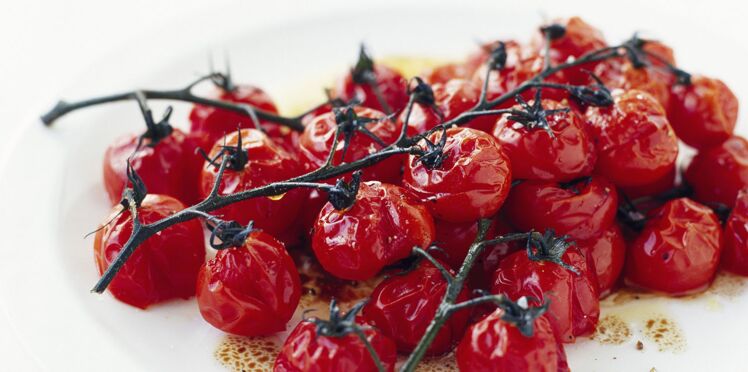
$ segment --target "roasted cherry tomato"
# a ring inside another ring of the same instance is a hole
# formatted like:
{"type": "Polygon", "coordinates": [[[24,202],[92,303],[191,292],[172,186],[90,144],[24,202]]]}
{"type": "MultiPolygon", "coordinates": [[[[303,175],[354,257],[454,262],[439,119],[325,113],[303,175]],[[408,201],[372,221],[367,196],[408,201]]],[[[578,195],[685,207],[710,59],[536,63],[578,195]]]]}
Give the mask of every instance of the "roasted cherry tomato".
{"type": "MultiPolygon", "coordinates": [[[[409,354],[419,342],[435,315],[447,288],[447,282],[439,269],[426,259],[421,259],[415,268],[408,272],[391,276],[380,283],[371,294],[371,300],[364,306],[363,317],[367,322],[376,327],[395,341],[398,351],[409,354]]],[[[427,351],[427,355],[439,355],[450,351],[463,335],[470,315],[469,311],[463,310],[452,314],[439,331],[427,351]]],[[[468,299],[468,291],[464,288],[457,297],[458,303],[468,299]]]]}
{"type": "Polygon", "coordinates": [[[678,153],[678,144],[677,139],[666,117],[665,110],[650,94],[635,90],[626,91],[616,90],[613,94],[615,104],[610,107],[590,107],[585,114],[592,129],[597,144],[598,154],[596,172],[605,176],[618,186],[627,187],[647,185],[663,178],[673,169],[678,153]]]}
{"type": "Polygon", "coordinates": [[[505,209],[508,219],[514,226],[523,231],[527,231],[533,229],[541,231],[551,228],[561,235],[569,234],[573,239],[590,239],[596,237],[611,226],[616,216],[618,196],[614,185],[602,177],[595,176],[577,181],[570,184],[560,184],[542,181],[525,181],[515,186],[507,200],[505,209]]]}
{"type": "Polygon", "coordinates": [[[449,64],[440,65],[423,71],[421,75],[429,84],[445,84],[451,80],[456,79],[464,79],[469,78],[469,74],[465,65],[460,63],[447,63],[449,64]]]}
{"type": "Polygon", "coordinates": [[[735,204],[725,224],[723,233],[724,241],[724,245],[721,258],[722,267],[734,273],[748,277],[748,190],[741,190],[738,194],[735,204]]]}
{"type": "MultiPolygon", "coordinates": [[[[266,185],[273,182],[284,181],[302,173],[293,157],[273,142],[261,131],[254,129],[243,129],[225,137],[225,146],[237,148],[241,137],[241,147],[247,154],[247,164],[238,164],[238,169],[226,169],[219,190],[220,195],[235,193],[266,185]]],[[[216,213],[226,220],[233,220],[246,225],[250,220],[254,221],[254,226],[282,240],[285,233],[293,224],[305,195],[303,190],[296,189],[279,196],[270,198],[265,197],[248,199],[219,209],[216,213]]],[[[215,184],[220,158],[214,164],[207,163],[203,169],[201,180],[201,194],[206,198],[215,184]]],[[[224,140],[218,140],[209,157],[214,158],[224,150],[224,140]]]]}
{"type": "Polygon", "coordinates": [[[294,263],[282,244],[270,235],[260,231],[254,231],[249,234],[243,246],[230,248],[221,250],[201,268],[197,280],[197,300],[200,312],[206,321],[222,331],[243,336],[255,336],[271,334],[283,330],[295,311],[301,297],[301,287],[299,275],[294,263]]]}
{"type": "MultiPolygon", "coordinates": [[[[591,174],[595,166],[596,154],[593,140],[588,135],[581,117],[574,110],[566,113],[561,112],[546,116],[553,135],[539,128],[530,128],[511,119],[512,115],[505,114],[497,121],[493,133],[510,159],[514,178],[519,179],[535,179],[557,181],[567,181],[591,174]]],[[[560,103],[550,100],[542,100],[543,107],[547,110],[553,110],[565,107],[560,103]]],[[[521,106],[514,106],[519,110],[521,106]]]]}
{"type": "Polygon", "coordinates": [[[628,60],[609,60],[597,65],[595,69],[595,75],[599,77],[609,89],[634,90],[648,93],[650,95],[665,108],[669,107],[671,98],[670,88],[675,82],[674,78],[672,74],[661,69],[651,66],[636,67],[628,60]]]}
{"type": "MultiPolygon", "coordinates": [[[[138,246],[108,286],[109,291],[117,299],[130,305],[145,309],[150,305],[174,298],[189,298],[195,294],[195,283],[200,267],[206,259],[202,226],[197,220],[191,220],[167,228],[161,233],[152,236],[138,246]]],[[[97,232],[94,242],[94,256],[99,272],[103,273],[117,257],[132,234],[132,218],[128,209],[121,212],[121,206],[116,206],[107,220],[107,224],[97,232]]],[[[181,202],[169,196],[150,194],[145,197],[139,209],[139,218],[143,224],[152,223],[169,216],[185,208],[181,202]]]]}
{"type": "Polygon", "coordinates": [[[695,199],[703,203],[720,203],[729,208],[733,205],[739,191],[748,186],[748,141],[741,137],[734,136],[717,146],[701,151],[693,158],[684,175],[685,179],[695,192],[695,199]]]}
{"type": "Polygon", "coordinates": [[[629,246],[625,267],[625,279],[627,284],[673,295],[681,295],[704,290],[712,280],[717,270],[721,251],[721,226],[716,216],[711,209],[687,198],[681,198],[670,201],[660,208],[652,212],[643,230],[629,246]]]}
{"type": "Polygon", "coordinates": [[[350,208],[338,211],[328,202],[321,210],[314,228],[312,243],[312,247],[319,262],[326,271],[339,278],[351,280],[363,280],[371,278],[385,266],[392,264],[410,255],[414,246],[426,247],[433,241],[434,231],[433,221],[425,206],[419,204],[408,191],[398,186],[369,181],[361,184],[355,202],[350,208]]]}
{"type": "Polygon", "coordinates": [[[676,164],[674,164],[670,171],[664,175],[664,176],[657,180],[648,184],[636,186],[621,187],[618,189],[628,197],[628,198],[633,199],[646,196],[652,196],[660,194],[672,189],[676,186],[676,177],[677,175],[676,164]]]}
{"type": "Polygon", "coordinates": [[[394,113],[403,108],[408,103],[407,86],[407,81],[400,73],[389,67],[379,63],[375,63],[366,53],[362,46],[358,62],[352,69],[337,82],[335,89],[335,95],[347,102],[355,100],[364,106],[387,113],[394,113]]]}
{"type": "MultiPolygon", "coordinates": [[[[494,138],[484,132],[468,128],[451,128],[446,131],[446,139],[442,140],[442,132],[436,132],[428,137],[431,145],[444,142],[443,153],[420,156],[411,155],[407,160],[403,181],[404,186],[424,200],[436,218],[452,222],[467,222],[494,215],[504,202],[511,186],[512,175],[508,159],[494,138]]],[[[420,143],[423,149],[428,152],[429,144],[424,141],[420,143]]]]}
{"type": "MultiPolygon", "coordinates": [[[[367,108],[357,107],[355,108],[345,108],[324,114],[317,117],[308,124],[299,141],[301,161],[308,170],[315,170],[324,165],[330,153],[339,126],[342,126],[332,164],[337,165],[358,160],[378,151],[382,148],[395,142],[399,134],[397,126],[393,121],[385,117],[383,113],[367,108]],[[345,136],[350,136],[350,144],[346,147],[345,136]],[[364,131],[370,132],[377,140],[367,135],[364,131]]],[[[389,183],[398,183],[400,178],[403,156],[392,156],[363,170],[363,180],[376,180],[389,183]]]]}
{"type": "Polygon", "coordinates": [[[668,113],[669,120],[678,137],[684,142],[690,146],[702,149],[718,145],[729,138],[733,133],[738,115],[738,100],[731,90],[721,80],[700,76],[693,76],[689,85],[678,84],[672,87],[672,98],[668,113]]]}
{"type": "Polygon", "coordinates": [[[626,245],[621,231],[617,224],[614,223],[607,229],[598,236],[585,240],[580,240],[576,241],[576,246],[587,256],[588,261],[595,270],[597,277],[599,292],[601,298],[607,296],[615,286],[623,269],[626,252],[626,245]]]}

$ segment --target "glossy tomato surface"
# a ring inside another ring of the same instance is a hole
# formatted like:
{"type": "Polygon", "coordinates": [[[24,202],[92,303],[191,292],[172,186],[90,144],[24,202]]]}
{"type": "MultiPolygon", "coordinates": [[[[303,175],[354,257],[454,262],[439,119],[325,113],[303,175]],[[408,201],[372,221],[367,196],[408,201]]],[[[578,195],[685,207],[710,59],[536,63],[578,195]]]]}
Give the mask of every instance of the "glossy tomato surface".
{"type": "Polygon", "coordinates": [[[371,108],[379,111],[393,113],[398,111],[404,107],[408,101],[407,86],[407,80],[396,70],[387,66],[375,62],[373,69],[374,82],[371,84],[364,82],[359,82],[354,79],[353,73],[348,73],[341,78],[337,83],[335,87],[335,95],[348,103],[355,99],[363,106],[371,108]],[[374,87],[379,90],[379,99],[374,87]]]}
{"type": "Polygon", "coordinates": [[[722,267],[734,273],[748,277],[748,190],[741,190],[738,194],[735,204],[724,226],[723,236],[724,238],[724,245],[721,258],[722,267]]]}
{"type": "Polygon", "coordinates": [[[617,224],[613,223],[610,227],[597,236],[586,240],[580,240],[576,241],[576,245],[587,257],[589,262],[596,272],[599,291],[600,296],[603,297],[609,294],[616,284],[623,269],[626,253],[626,244],[621,231],[617,224]]]}
{"type": "Polygon", "coordinates": [[[734,136],[717,146],[700,151],[692,160],[683,176],[695,193],[695,199],[703,203],[721,203],[729,208],[734,204],[738,192],[748,186],[748,140],[738,136],[734,136]]]}

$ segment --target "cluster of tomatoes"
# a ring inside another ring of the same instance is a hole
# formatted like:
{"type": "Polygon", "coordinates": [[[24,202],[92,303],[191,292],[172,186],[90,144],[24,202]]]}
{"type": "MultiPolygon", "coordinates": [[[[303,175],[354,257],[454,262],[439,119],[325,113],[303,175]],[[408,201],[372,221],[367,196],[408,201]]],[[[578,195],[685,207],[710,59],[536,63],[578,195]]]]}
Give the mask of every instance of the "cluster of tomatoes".
{"type": "MultiPolygon", "coordinates": [[[[353,203],[343,209],[329,202],[324,188],[296,188],[282,195],[249,199],[215,211],[215,215],[242,225],[253,224],[240,241],[206,261],[203,225],[195,220],[175,225],[147,239],[131,256],[108,287],[118,300],[141,308],[173,298],[195,297],[204,320],[225,332],[251,337],[283,331],[298,306],[302,291],[299,275],[288,249],[310,249],[327,274],[346,280],[366,280],[412,256],[413,247],[437,246],[433,260],[417,260],[408,270],[384,278],[361,309],[326,322],[304,320],[292,331],[276,362],[276,371],[376,371],[375,362],[362,339],[366,338],[386,370],[393,370],[397,355],[410,353],[427,330],[449,283],[435,263],[457,272],[478,232],[478,219],[492,219],[487,239],[511,232],[537,231],[574,240],[573,247],[532,255],[536,248],[508,242],[487,247],[477,261],[457,302],[473,298],[473,289],[502,294],[515,301],[523,297],[546,303],[549,309],[522,325],[517,314],[533,308],[465,309],[455,312],[436,335],[426,354],[441,355],[455,348],[461,371],[568,370],[562,345],[593,332],[599,317],[599,300],[621,284],[675,296],[704,290],[720,268],[748,276],[748,140],[733,134],[738,112],[737,98],[722,81],[700,75],[681,81],[671,71],[675,63],[672,50],[659,42],[641,41],[634,51],[559,71],[545,81],[555,85],[585,85],[593,83],[590,71],[611,90],[612,104],[588,107],[572,99],[567,89],[542,88],[542,97],[531,90],[501,107],[538,110],[548,124],[541,129],[512,114],[476,117],[460,127],[438,130],[419,140],[422,152],[392,156],[363,169],[353,203]],[[699,151],[680,177],[676,164],[679,149],[678,139],[699,151]],[[693,190],[691,197],[661,198],[681,181],[693,190]],[[357,332],[340,332],[353,324],[361,325],[357,332]]],[[[334,97],[359,105],[342,107],[327,105],[305,116],[303,133],[262,121],[260,131],[250,118],[212,107],[195,106],[190,116],[191,128],[187,134],[177,129],[159,140],[129,136],[111,145],[104,158],[105,185],[112,202],[118,203],[128,179],[127,159],[147,186],[149,195],[141,202],[139,216],[143,223],[155,222],[209,196],[217,180],[219,159],[231,147],[246,156],[232,158],[218,186],[219,196],[286,180],[324,166],[332,150],[332,165],[360,160],[395,142],[405,124],[409,135],[421,134],[477,106],[485,83],[487,100],[499,97],[541,72],[547,59],[555,66],[608,46],[600,32],[578,18],[557,21],[552,39],[545,28],[528,44],[506,41],[486,44],[462,62],[437,67],[421,76],[430,88],[428,99],[419,99],[406,111],[412,85],[396,70],[364,58],[333,87],[334,97]],[[507,54],[502,68],[493,69],[486,63],[499,44],[507,54]],[[194,149],[211,149],[205,160],[194,149]]],[[[94,253],[100,271],[106,270],[132,234],[132,215],[116,207],[110,223],[97,233],[94,253]]],[[[261,89],[242,85],[216,89],[215,98],[277,112],[272,100],[261,89]]]]}

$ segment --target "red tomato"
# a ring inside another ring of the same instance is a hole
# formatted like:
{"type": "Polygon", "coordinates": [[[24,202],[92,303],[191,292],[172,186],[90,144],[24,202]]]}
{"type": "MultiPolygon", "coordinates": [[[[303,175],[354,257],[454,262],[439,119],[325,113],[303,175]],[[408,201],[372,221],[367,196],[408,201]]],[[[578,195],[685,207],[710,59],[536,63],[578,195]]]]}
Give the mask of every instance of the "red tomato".
{"type": "Polygon", "coordinates": [[[616,216],[618,199],[615,186],[603,177],[593,176],[589,181],[585,180],[575,182],[569,185],[560,185],[555,183],[542,181],[525,181],[515,186],[507,200],[505,210],[509,221],[517,228],[522,231],[536,230],[541,231],[552,228],[560,235],[568,234],[574,239],[589,239],[597,236],[610,227],[616,216]]]}
{"type": "Polygon", "coordinates": [[[625,269],[626,284],[674,295],[681,295],[695,292],[705,289],[712,280],[717,270],[721,249],[721,226],[716,216],[711,209],[686,198],[680,198],[668,202],[661,208],[651,213],[644,229],[629,246],[625,269]]]}
{"type": "MultiPolygon", "coordinates": [[[[151,236],[136,249],[114,278],[108,287],[109,292],[117,299],[130,305],[144,309],[153,304],[176,298],[189,298],[195,294],[195,283],[199,269],[205,260],[204,236],[201,224],[195,219],[166,228],[162,233],[151,236]]],[[[116,258],[132,234],[132,219],[128,209],[120,214],[121,207],[117,206],[106,220],[110,222],[97,232],[94,241],[94,256],[100,275],[104,272],[116,258]]],[[[181,202],[169,196],[149,194],[144,199],[139,210],[139,217],[143,224],[153,223],[185,208],[181,202]]]]}
{"type": "Polygon", "coordinates": [[[722,267],[734,273],[748,277],[748,190],[741,190],[738,194],[734,207],[725,224],[723,233],[724,239],[724,245],[721,258],[722,267]]]}
{"type": "Polygon", "coordinates": [[[670,122],[679,138],[688,145],[701,149],[716,146],[728,139],[732,134],[735,127],[738,115],[738,100],[731,90],[721,80],[698,76],[692,76],[690,85],[675,85],[672,89],[673,96],[668,112],[670,122]]]}
{"type": "Polygon", "coordinates": [[[618,90],[612,92],[615,102],[612,107],[590,107],[585,114],[592,129],[597,144],[598,154],[596,172],[605,176],[618,186],[623,187],[640,186],[650,184],[665,177],[674,166],[678,153],[678,145],[677,138],[667,120],[664,109],[651,95],[637,90],[624,91],[618,90]]]}
{"type": "MultiPolygon", "coordinates": [[[[510,189],[512,176],[508,158],[502,151],[494,138],[484,132],[468,128],[451,128],[446,131],[447,138],[443,150],[443,160],[440,165],[434,169],[429,169],[417,156],[411,155],[406,162],[403,185],[424,200],[436,218],[452,222],[467,222],[494,215],[502,205],[510,189]]],[[[434,143],[440,143],[442,132],[434,132],[428,139],[434,143]]],[[[425,147],[423,140],[420,145],[425,147]]]]}
{"type": "MultiPolygon", "coordinates": [[[[595,165],[596,155],[593,141],[588,135],[581,117],[574,110],[567,113],[557,113],[546,117],[554,137],[552,137],[544,130],[537,128],[530,129],[525,126],[510,119],[511,115],[505,114],[501,116],[493,130],[493,134],[498,140],[502,148],[510,158],[512,166],[512,174],[517,179],[534,179],[558,181],[567,181],[591,174],[595,165]]],[[[550,100],[542,100],[543,107],[548,110],[559,109],[565,106],[561,103],[550,100]]],[[[514,106],[519,110],[521,106],[514,106]]]]}
{"type": "MultiPolygon", "coordinates": [[[[362,106],[385,112],[394,113],[405,107],[408,101],[407,86],[407,80],[397,71],[387,66],[369,61],[371,65],[360,68],[362,61],[348,73],[339,79],[335,87],[335,96],[340,98],[347,102],[358,100],[362,106]],[[384,103],[377,96],[374,86],[379,90],[379,94],[384,103]],[[368,83],[366,79],[373,79],[368,83]]],[[[369,58],[362,54],[362,58],[369,58]]]]}
{"type": "Polygon", "coordinates": [[[685,179],[695,192],[695,199],[703,203],[721,203],[728,207],[733,205],[739,191],[748,186],[748,141],[738,136],[734,136],[719,145],[699,152],[693,159],[684,174],[685,179]]]}
{"type": "Polygon", "coordinates": [[[336,277],[351,280],[364,280],[373,277],[385,266],[392,264],[410,255],[414,246],[426,247],[432,242],[435,232],[432,218],[425,207],[414,200],[412,196],[403,188],[374,181],[361,183],[355,202],[349,209],[338,211],[329,202],[323,207],[315,224],[312,241],[312,247],[317,258],[324,269],[336,277]]]}
{"type": "Polygon", "coordinates": [[[550,301],[549,314],[548,318],[562,342],[569,343],[574,342],[577,336],[590,335],[595,329],[599,316],[599,299],[595,270],[587,266],[587,260],[582,254],[572,247],[565,252],[561,258],[566,263],[576,268],[579,275],[553,262],[531,260],[525,251],[515,252],[501,261],[494,277],[491,292],[497,294],[504,294],[515,301],[524,296],[533,297],[543,302],[550,301]]]}
{"type": "MultiPolygon", "coordinates": [[[[317,327],[312,321],[302,321],[291,333],[286,340],[277,357],[274,367],[274,372],[345,372],[349,371],[374,372],[378,371],[374,361],[360,338],[354,333],[349,333],[341,337],[327,336],[317,334],[317,327]]],[[[368,341],[376,352],[386,371],[393,372],[397,357],[395,343],[376,329],[368,329],[363,331],[368,341]]]]}
{"type": "Polygon", "coordinates": [[[154,146],[149,146],[150,140],[144,139],[141,148],[135,153],[140,137],[132,135],[121,137],[108,147],[104,155],[103,166],[104,184],[111,203],[118,204],[122,197],[122,193],[128,181],[127,174],[127,164],[129,158],[132,167],[144,181],[149,193],[153,194],[168,195],[183,201],[193,195],[192,186],[184,183],[186,161],[185,136],[179,129],[174,129],[170,135],[160,141],[154,146]]]}
{"type": "Polygon", "coordinates": [[[631,199],[635,199],[640,197],[657,195],[665,192],[675,187],[676,185],[676,178],[677,174],[676,165],[673,163],[672,169],[661,178],[651,183],[645,185],[624,187],[619,188],[621,192],[631,199]]]}
{"type": "MultiPolygon", "coordinates": [[[[447,288],[447,283],[439,269],[426,259],[422,259],[413,270],[403,274],[390,276],[380,283],[371,294],[371,300],[365,306],[363,310],[363,318],[370,324],[376,327],[395,341],[398,351],[405,353],[411,353],[422,337],[435,315],[447,288]]],[[[427,355],[439,355],[450,351],[464,333],[470,315],[469,311],[462,310],[452,315],[441,328],[427,351],[427,355]]],[[[468,299],[468,291],[463,288],[457,299],[458,303],[468,299]]]]}
{"type": "Polygon", "coordinates": [[[208,323],[225,332],[245,336],[260,336],[282,331],[292,316],[299,302],[301,294],[301,286],[298,272],[293,261],[281,243],[266,233],[254,230],[247,238],[243,246],[219,250],[215,257],[201,267],[197,280],[197,300],[201,315],[208,323]]]}
{"type": "Polygon", "coordinates": [[[597,279],[600,297],[604,297],[608,295],[615,285],[623,269],[626,252],[626,245],[621,231],[617,224],[614,223],[600,235],[589,239],[576,241],[576,244],[585,255],[594,268],[597,275],[597,279]]]}
{"type": "Polygon", "coordinates": [[[469,74],[465,65],[458,63],[447,63],[449,64],[440,65],[426,70],[420,75],[424,80],[430,84],[445,84],[451,80],[456,79],[464,79],[469,78],[469,74]]]}
{"type": "MultiPolygon", "coordinates": [[[[500,41],[494,41],[482,44],[478,50],[470,54],[463,65],[465,70],[466,76],[473,76],[482,80],[486,74],[484,69],[482,76],[476,73],[489,59],[492,53],[499,45],[500,41]]],[[[503,41],[507,55],[506,64],[507,67],[511,68],[519,64],[519,62],[524,58],[523,53],[527,53],[528,49],[523,49],[521,44],[519,42],[512,40],[503,41]]]]}
{"type": "MultiPolygon", "coordinates": [[[[648,93],[664,107],[666,108],[670,106],[671,95],[670,88],[675,82],[674,75],[662,68],[663,64],[651,59],[653,66],[645,66],[638,68],[633,65],[629,59],[622,58],[620,59],[610,59],[598,64],[594,72],[605,84],[609,88],[613,89],[632,90],[636,90],[648,93]]],[[[657,50],[668,47],[660,44],[655,44],[648,47],[646,43],[644,49],[657,50]]],[[[665,59],[670,58],[666,54],[665,59]]]]}
{"type": "Polygon", "coordinates": [[[569,371],[563,345],[557,340],[550,322],[545,314],[535,319],[532,325],[534,332],[532,336],[524,336],[515,325],[502,319],[505,314],[503,310],[498,309],[470,327],[457,348],[456,355],[457,363],[460,371],[483,372],[525,371],[546,372],[558,372],[569,371]]]}
{"type": "MultiPolygon", "coordinates": [[[[330,112],[317,117],[307,126],[299,141],[300,150],[300,158],[307,170],[315,170],[324,165],[329,155],[339,125],[350,125],[350,123],[338,124],[334,113],[330,112]]],[[[335,152],[333,165],[359,160],[375,152],[381,150],[382,146],[373,139],[351,127],[352,135],[349,146],[343,160],[344,146],[344,135],[340,136],[335,152]]],[[[386,146],[395,142],[400,134],[396,124],[392,121],[384,118],[384,113],[367,108],[357,107],[353,109],[357,118],[380,120],[367,124],[366,128],[381,140],[386,146]]],[[[397,183],[400,178],[403,156],[393,156],[363,170],[363,180],[377,180],[390,183],[397,183]]]]}
{"type": "MultiPolygon", "coordinates": [[[[248,152],[248,163],[240,170],[226,169],[219,190],[220,196],[243,191],[269,184],[273,182],[284,181],[300,174],[301,170],[293,157],[273,142],[261,131],[254,129],[242,129],[239,133],[235,132],[225,137],[226,145],[236,147],[241,134],[242,149],[248,152]]],[[[216,215],[221,215],[224,219],[237,221],[241,224],[247,224],[250,220],[254,222],[254,226],[278,238],[282,238],[284,233],[291,227],[299,211],[300,205],[305,194],[302,190],[296,189],[288,192],[279,199],[262,197],[250,199],[227,206],[216,211],[216,215]]],[[[201,193],[204,198],[208,196],[215,182],[217,174],[217,167],[207,163],[203,169],[201,180],[201,193]]],[[[210,154],[211,159],[222,151],[223,140],[219,140],[213,148],[210,154]]]]}

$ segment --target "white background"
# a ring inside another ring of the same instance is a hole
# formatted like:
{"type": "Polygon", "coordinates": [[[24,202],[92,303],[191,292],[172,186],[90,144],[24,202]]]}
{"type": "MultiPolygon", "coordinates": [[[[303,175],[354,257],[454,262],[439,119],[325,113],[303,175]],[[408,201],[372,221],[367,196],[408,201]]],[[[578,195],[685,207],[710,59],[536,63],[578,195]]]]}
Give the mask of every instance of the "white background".
{"type": "MultiPolygon", "coordinates": [[[[92,0],[17,0],[0,0],[0,150],[0,155],[10,143],[17,128],[30,123],[30,119],[56,100],[63,89],[86,77],[86,71],[99,60],[133,40],[143,40],[145,35],[156,32],[176,22],[195,19],[207,7],[225,9],[228,13],[240,9],[247,14],[247,22],[254,24],[280,19],[290,20],[316,14],[333,12],[342,7],[351,8],[353,1],[248,1],[212,0],[208,1],[190,0],[171,1],[159,0],[98,1],[92,0]]],[[[673,29],[698,35],[700,29],[706,28],[730,41],[745,31],[745,15],[748,8],[743,1],[618,1],[574,1],[529,1],[549,16],[574,13],[584,16],[588,12],[608,11],[614,13],[621,7],[640,9],[641,19],[632,20],[632,24],[647,24],[651,30],[673,29]],[[692,21],[675,23],[671,20],[684,18],[692,21]],[[679,16],[662,18],[662,14],[670,14],[679,16]]],[[[15,345],[13,332],[0,312],[0,370],[16,371],[29,369],[32,364],[30,356],[15,345]]],[[[714,54],[714,71],[719,71],[720,58],[748,58],[729,52],[729,42],[710,44],[710,40],[699,40],[701,49],[714,54]]],[[[356,4],[364,11],[369,7],[398,2],[377,0],[376,5],[371,2],[356,4]]],[[[741,97],[745,99],[748,87],[733,87],[741,97]]],[[[514,1],[491,1],[494,6],[498,3],[511,7],[514,1]]],[[[237,24],[226,28],[226,32],[242,29],[243,25],[237,24]]],[[[144,56],[144,63],[159,56],[144,56]]],[[[17,247],[17,249],[33,249],[33,247],[17,247]]],[[[3,301],[10,300],[0,298],[0,311],[3,301]]],[[[0,182],[9,182],[1,176],[0,182]]]]}

